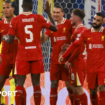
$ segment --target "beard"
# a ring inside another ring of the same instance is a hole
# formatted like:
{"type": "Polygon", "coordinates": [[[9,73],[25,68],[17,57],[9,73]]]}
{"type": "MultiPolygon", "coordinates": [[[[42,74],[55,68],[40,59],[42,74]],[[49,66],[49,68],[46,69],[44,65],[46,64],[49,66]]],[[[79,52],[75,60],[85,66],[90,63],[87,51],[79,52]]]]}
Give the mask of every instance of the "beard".
{"type": "Polygon", "coordinates": [[[103,24],[96,25],[98,24],[94,23],[92,23],[93,28],[97,29],[101,27],[102,25],[103,24]],[[95,24],[96,26],[93,25],[95,24]]]}
{"type": "Polygon", "coordinates": [[[6,18],[9,18],[9,16],[6,16],[6,18]]]}

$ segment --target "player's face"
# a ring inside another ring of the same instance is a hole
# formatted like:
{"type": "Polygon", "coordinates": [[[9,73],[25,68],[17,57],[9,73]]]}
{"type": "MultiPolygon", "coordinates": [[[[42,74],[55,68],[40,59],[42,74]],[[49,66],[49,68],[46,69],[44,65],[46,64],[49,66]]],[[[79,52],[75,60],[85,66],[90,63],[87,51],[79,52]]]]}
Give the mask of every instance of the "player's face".
{"type": "Polygon", "coordinates": [[[72,13],[71,16],[70,21],[71,19],[71,24],[76,25],[77,16],[72,13]]]}
{"type": "Polygon", "coordinates": [[[10,3],[4,3],[3,6],[3,12],[5,17],[8,18],[12,16],[13,16],[14,8],[13,9],[10,3]]]}
{"type": "Polygon", "coordinates": [[[97,29],[101,27],[103,24],[103,18],[101,16],[95,15],[92,23],[93,28],[97,29]]]}
{"type": "Polygon", "coordinates": [[[63,11],[59,8],[54,8],[53,11],[53,16],[55,21],[59,21],[61,18],[62,20],[62,18],[64,14],[64,12],[61,12],[63,11]]]}

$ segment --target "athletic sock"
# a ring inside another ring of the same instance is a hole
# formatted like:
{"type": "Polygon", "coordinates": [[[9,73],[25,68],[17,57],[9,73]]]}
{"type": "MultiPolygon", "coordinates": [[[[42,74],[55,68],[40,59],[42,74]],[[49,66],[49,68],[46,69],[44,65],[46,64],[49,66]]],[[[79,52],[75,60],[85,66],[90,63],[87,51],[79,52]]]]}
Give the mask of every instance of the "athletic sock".
{"type": "Polygon", "coordinates": [[[21,104],[24,105],[26,105],[26,94],[27,96],[25,88],[23,86],[23,95],[21,104]]]}
{"type": "Polygon", "coordinates": [[[88,105],[87,96],[85,93],[81,95],[79,95],[75,94],[75,100],[74,105],[88,105]]]}
{"type": "Polygon", "coordinates": [[[98,105],[98,98],[97,94],[95,95],[90,95],[90,97],[92,105],[98,105]]]}
{"type": "Polygon", "coordinates": [[[15,92],[16,90],[17,92],[16,93],[15,100],[15,104],[17,105],[21,105],[23,94],[23,87],[21,86],[16,86],[15,92]]]}
{"type": "Polygon", "coordinates": [[[99,105],[105,105],[105,91],[99,92],[100,96],[99,94],[99,105]]]}
{"type": "Polygon", "coordinates": [[[35,105],[40,105],[41,101],[41,90],[40,86],[34,86],[34,97],[35,105]]]}
{"type": "Polygon", "coordinates": [[[73,105],[74,95],[73,91],[68,89],[67,89],[69,93],[69,97],[71,101],[71,105],[73,105]]]}
{"type": "Polygon", "coordinates": [[[57,88],[51,88],[50,95],[50,105],[56,105],[57,101],[57,88]]]}

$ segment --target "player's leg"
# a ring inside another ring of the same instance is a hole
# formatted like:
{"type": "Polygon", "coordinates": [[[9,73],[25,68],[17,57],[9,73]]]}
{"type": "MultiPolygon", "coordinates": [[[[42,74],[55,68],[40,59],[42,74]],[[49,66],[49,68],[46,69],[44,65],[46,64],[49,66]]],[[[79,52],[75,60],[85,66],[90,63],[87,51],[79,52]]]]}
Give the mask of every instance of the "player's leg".
{"type": "Polygon", "coordinates": [[[70,73],[71,71],[70,70],[71,68],[68,69],[64,67],[66,66],[63,64],[60,65],[61,74],[61,78],[64,82],[65,80],[66,87],[69,95],[70,101],[71,99],[71,104],[73,105],[74,95],[73,91],[74,87],[70,85],[70,73]]]}
{"type": "MultiPolygon", "coordinates": [[[[9,64],[8,63],[4,57],[2,54],[1,59],[2,57],[2,62],[0,66],[0,92],[2,88],[3,87],[6,80],[8,78],[11,71],[11,65],[9,64]]],[[[1,93],[0,95],[0,100],[1,98],[1,93]]]]}
{"type": "Polygon", "coordinates": [[[41,101],[41,94],[40,81],[40,74],[45,72],[44,71],[43,61],[41,60],[37,61],[35,61],[31,62],[31,74],[32,82],[34,90],[34,97],[35,105],[40,105],[41,101]]]}
{"type": "Polygon", "coordinates": [[[73,93],[74,89],[74,88],[75,87],[70,85],[70,81],[65,81],[65,84],[69,94],[69,97],[71,101],[71,105],[73,105],[74,97],[74,91],[73,93]]]}
{"type": "Polygon", "coordinates": [[[105,76],[105,73],[102,73],[98,74],[98,81],[99,93],[99,105],[105,105],[105,78],[104,80],[105,76]]]}
{"type": "Polygon", "coordinates": [[[61,70],[60,65],[56,64],[55,65],[52,61],[51,63],[50,70],[50,77],[51,83],[50,96],[50,105],[56,105],[58,96],[57,92],[59,80],[61,80],[61,70]]]}
{"type": "Polygon", "coordinates": [[[92,105],[98,105],[98,101],[97,90],[97,77],[95,76],[98,76],[94,73],[95,74],[87,74],[87,79],[88,87],[90,91],[90,97],[92,105]]]}
{"type": "Polygon", "coordinates": [[[97,92],[97,88],[93,89],[90,89],[90,97],[92,105],[98,105],[98,97],[97,92]]]}
{"type": "Polygon", "coordinates": [[[26,61],[16,61],[16,75],[17,85],[15,91],[18,91],[16,92],[15,101],[16,105],[21,105],[23,97],[24,97],[24,87],[23,87],[26,77],[27,74],[30,73],[30,63],[26,61]]]}

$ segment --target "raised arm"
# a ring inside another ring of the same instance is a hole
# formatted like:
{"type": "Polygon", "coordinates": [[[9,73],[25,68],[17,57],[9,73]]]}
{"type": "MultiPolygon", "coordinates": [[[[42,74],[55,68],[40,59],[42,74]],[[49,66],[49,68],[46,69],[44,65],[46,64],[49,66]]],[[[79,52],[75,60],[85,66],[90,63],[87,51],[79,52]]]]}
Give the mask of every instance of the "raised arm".
{"type": "Polygon", "coordinates": [[[47,14],[50,20],[51,24],[49,28],[51,30],[55,32],[56,30],[57,32],[57,27],[53,18],[51,14],[51,5],[49,5],[49,1],[47,0],[46,1],[45,5],[46,3],[46,7],[43,7],[44,10],[47,14]]]}

